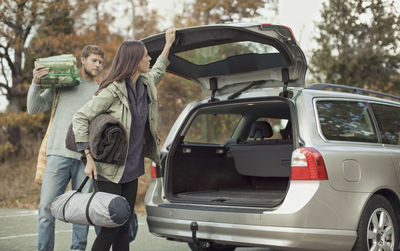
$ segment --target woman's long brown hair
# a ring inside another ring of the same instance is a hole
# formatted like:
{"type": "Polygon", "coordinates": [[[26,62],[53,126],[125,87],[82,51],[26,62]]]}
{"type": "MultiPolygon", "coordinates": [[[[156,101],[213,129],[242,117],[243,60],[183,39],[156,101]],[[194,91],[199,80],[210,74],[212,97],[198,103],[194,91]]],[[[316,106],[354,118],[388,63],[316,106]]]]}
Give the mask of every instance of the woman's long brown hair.
{"type": "Polygon", "coordinates": [[[107,87],[111,83],[115,81],[119,82],[128,79],[136,72],[138,65],[140,61],[143,57],[145,52],[145,46],[143,42],[139,41],[124,41],[120,46],[113,60],[111,67],[109,71],[105,77],[101,82],[99,88],[96,93],[96,95],[103,89],[107,87]]]}

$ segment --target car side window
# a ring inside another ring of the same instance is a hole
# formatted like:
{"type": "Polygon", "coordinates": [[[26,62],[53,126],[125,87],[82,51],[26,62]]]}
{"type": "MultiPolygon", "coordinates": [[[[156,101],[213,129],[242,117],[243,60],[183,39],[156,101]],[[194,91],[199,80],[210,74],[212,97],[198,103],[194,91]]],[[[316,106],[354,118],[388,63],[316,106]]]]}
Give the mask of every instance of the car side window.
{"type": "Polygon", "coordinates": [[[230,138],[234,131],[238,123],[242,116],[238,114],[220,113],[206,113],[204,114],[200,114],[194,118],[186,135],[184,138],[184,143],[192,143],[215,144],[223,144],[230,138]]]}
{"type": "Polygon", "coordinates": [[[400,145],[400,107],[391,106],[387,105],[379,104],[371,104],[380,129],[381,133],[383,137],[383,142],[387,144],[400,145]]]}
{"type": "Polygon", "coordinates": [[[316,102],[316,105],[318,113],[320,126],[323,134],[326,139],[331,140],[345,141],[378,143],[378,138],[368,107],[368,105],[364,102],[330,100],[322,100],[316,102]]]}

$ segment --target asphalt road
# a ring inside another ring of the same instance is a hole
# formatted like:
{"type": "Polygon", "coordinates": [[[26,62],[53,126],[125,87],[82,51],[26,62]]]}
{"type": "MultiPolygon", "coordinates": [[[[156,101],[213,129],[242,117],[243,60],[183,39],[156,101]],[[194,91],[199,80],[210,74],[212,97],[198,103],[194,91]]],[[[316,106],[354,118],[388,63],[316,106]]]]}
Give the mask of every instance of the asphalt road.
{"type": "MultiPolygon", "coordinates": [[[[8,209],[0,209],[0,251],[32,251],[37,250],[37,210],[8,209]]],[[[148,232],[148,228],[146,223],[145,216],[139,216],[139,231],[134,242],[130,246],[130,250],[149,251],[189,251],[188,246],[184,243],[169,241],[155,236],[148,232]]],[[[56,230],[55,251],[68,251],[71,240],[71,224],[56,221],[56,230]]],[[[93,227],[90,227],[87,250],[91,250],[91,246],[95,238],[95,232],[93,227]]],[[[238,248],[237,251],[274,251],[270,249],[249,248],[238,248]]]]}

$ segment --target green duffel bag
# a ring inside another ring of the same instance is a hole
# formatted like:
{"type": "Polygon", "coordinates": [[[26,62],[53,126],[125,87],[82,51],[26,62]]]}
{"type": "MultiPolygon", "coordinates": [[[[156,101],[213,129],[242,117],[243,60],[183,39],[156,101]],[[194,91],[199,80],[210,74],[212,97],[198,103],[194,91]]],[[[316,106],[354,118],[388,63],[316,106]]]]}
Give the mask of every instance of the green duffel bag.
{"type": "Polygon", "coordinates": [[[50,68],[49,73],[41,79],[41,88],[45,89],[48,88],[58,88],[75,86],[80,84],[81,80],[79,76],[79,71],[78,71],[76,58],[71,54],[64,54],[45,58],[40,58],[35,61],[35,67],[41,66],[50,68]]]}

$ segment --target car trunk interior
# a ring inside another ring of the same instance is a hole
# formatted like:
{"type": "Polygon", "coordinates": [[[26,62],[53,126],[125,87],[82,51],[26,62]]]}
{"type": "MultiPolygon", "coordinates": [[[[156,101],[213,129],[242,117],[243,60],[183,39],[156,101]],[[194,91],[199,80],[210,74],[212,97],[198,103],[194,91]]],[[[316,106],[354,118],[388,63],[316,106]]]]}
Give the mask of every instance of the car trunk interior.
{"type": "Polygon", "coordinates": [[[286,99],[277,97],[262,100],[220,104],[216,106],[211,104],[200,108],[190,116],[173,145],[168,156],[166,178],[167,195],[169,200],[177,202],[264,207],[273,207],[280,204],[283,200],[287,192],[290,176],[290,164],[293,145],[290,105],[286,99]]]}

